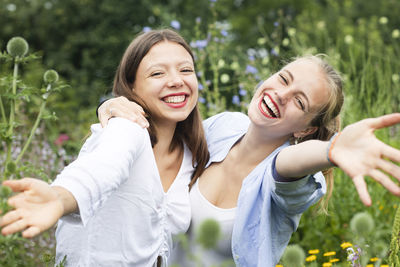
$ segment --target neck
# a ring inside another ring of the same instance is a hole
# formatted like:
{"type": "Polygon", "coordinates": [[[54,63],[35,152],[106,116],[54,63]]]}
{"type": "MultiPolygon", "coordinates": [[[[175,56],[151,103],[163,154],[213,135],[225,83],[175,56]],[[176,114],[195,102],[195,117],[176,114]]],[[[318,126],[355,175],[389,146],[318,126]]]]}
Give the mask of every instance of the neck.
{"type": "Polygon", "coordinates": [[[169,149],[173,139],[176,127],[176,123],[172,124],[155,123],[155,128],[157,135],[157,143],[154,147],[153,150],[155,155],[161,155],[159,156],[165,155],[170,153],[169,149]]]}
{"type": "Polygon", "coordinates": [[[246,158],[240,157],[245,160],[250,164],[256,165],[266,158],[269,155],[277,148],[282,145],[288,140],[287,136],[281,137],[283,136],[269,136],[265,134],[265,130],[251,123],[247,132],[242,139],[236,146],[237,155],[246,155],[246,158]]]}

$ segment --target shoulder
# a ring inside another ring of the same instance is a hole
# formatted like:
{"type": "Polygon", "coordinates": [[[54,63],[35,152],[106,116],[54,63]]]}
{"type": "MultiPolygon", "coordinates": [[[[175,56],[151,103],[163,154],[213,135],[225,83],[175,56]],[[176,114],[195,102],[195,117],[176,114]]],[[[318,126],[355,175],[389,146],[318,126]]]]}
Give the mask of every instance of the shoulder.
{"type": "Polygon", "coordinates": [[[206,119],[203,123],[203,124],[205,131],[214,130],[212,129],[219,128],[230,128],[234,129],[236,128],[241,129],[245,126],[246,130],[250,122],[248,116],[240,112],[223,112],[206,119]]]}

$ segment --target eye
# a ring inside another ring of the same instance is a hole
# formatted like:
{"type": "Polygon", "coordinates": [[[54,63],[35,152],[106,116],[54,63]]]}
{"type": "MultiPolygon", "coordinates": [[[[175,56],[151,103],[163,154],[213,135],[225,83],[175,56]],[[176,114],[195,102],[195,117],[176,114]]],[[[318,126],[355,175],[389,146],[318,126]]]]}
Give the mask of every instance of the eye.
{"type": "Polygon", "coordinates": [[[188,73],[192,73],[195,71],[193,69],[189,68],[185,68],[180,71],[182,72],[188,73]]]}
{"type": "Polygon", "coordinates": [[[158,71],[151,73],[150,76],[153,77],[159,76],[163,74],[163,72],[159,71],[158,71]]]}
{"type": "Polygon", "coordinates": [[[298,97],[295,98],[295,99],[299,106],[300,106],[301,110],[305,111],[305,106],[302,100],[298,97]]]}
{"type": "Polygon", "coordinates": [[[288,81],[283,74],[279,74],[280,77],[285,84],[288,85],[288,81]]]}

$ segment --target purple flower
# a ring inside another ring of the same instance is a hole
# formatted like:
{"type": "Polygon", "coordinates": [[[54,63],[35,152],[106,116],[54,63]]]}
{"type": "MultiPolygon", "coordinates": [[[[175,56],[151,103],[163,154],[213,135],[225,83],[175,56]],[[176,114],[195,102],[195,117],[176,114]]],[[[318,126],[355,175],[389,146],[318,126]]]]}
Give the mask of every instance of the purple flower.
{"type": "Polygon", "coordinates": [[[216,0],[210,0],[210,2],[214,3],[218,1],[216,0]]]}
{"type": "Polygon", "coordinates": [[[179,21],[175,20],[171,21],[171,25],[170,23],[171,27],[172,27],[177,30],[179,30],[181,26],[179,21]]]}
{"type": "Polygon", "coordinates": [[[151,27],[146,26],[144,27],[143,27],[142,31],[145,33],[151,31],[152,30],[151,27]]]}
{"type": "Polygon", "coordinates": [[[207,46],[208,42],[207,40],[196,40],[193,44],[192,46],[195,48],[203,49],[204,48],[207,46]]]}
{"type": "Polygon", "coordinates": [[[196,17],[195,21],[197,22],[195,23],[199,23],[197,24],[201,23],[201,17],[196,17]]]}
{"type": "Polygon", "coordinates": [[[254,61],[255,59],[256,58],[252,55],[249,55],[248,58],[250,61],[254,61]]]}
{"type": "Polygon", "coordinates": [[[204,89],[204,87],[200,82],[198,85],[198,88],[200,91],[204,89]]]}
{"type": "Polygon", "coordinates": [[[228,32],[225,30],[221,30],[220,32],[222,36],[226,37],[227,35],[228,37],[228,32]]]}
{"type": "Polygon", "coordinates": [[[279,22],[276,21],[276,23],[275,21],[273,25],[276,27],[280,26],[279,25],[279,22]]]}
{"type": "Polygon", "coordinates": [[[247,91],[241,88],[240,90],[239,88],[239,95],[243,96],[247,95],[247,91]]]}
{"type": "Polygon", "coordinates": [[[204,104],[206,101],[207,100],[203,97],[199,97],[198,100],[199,102],[204,104]]]}
{"type": "Polygon", "coordinates": [[[236,105],[239,105],[240,103],[240,99],[238,95],[234,95],[232,98],[232,103],[236,105]]]}
{"type": "Polygon", "coordinates": [[[272,48],[270,52],[272,55],[277,56],[279,55],[277,51],[273,48],[272,48]]]}
{"type": "Polygon", "coordinates": [[[258,72],[258,71],[254,66],[248,65],[246,67],[246,71],[244,72],[249,73],[250,73],[254,74],[258,72]]]}

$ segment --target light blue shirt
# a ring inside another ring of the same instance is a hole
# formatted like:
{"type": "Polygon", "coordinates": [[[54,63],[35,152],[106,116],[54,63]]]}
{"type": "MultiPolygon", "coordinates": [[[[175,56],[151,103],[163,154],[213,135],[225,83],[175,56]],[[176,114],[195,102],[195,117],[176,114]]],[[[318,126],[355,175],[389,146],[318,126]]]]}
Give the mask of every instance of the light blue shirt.
{"type": "MultiPolygon", "coordinates": [[[[267,157],[244,179],[238,200],[232,238],[232,252],[236,265],[244,267],[257,266],[275,266],[278,262],[293,233],[297,229],[302,212],[319,200],[326,193],[326,185],[324,177],[320,172],[292,182],[279,182],[274,179],[277,175],[274,166],[276,156],[282,148],[290,144],[286,143],[274,151],[267,157]]],[[[210,159],[207,166],[214,162],[220,162],[225,158],[232,147],[247,131],[250,121],[246,115],[236,112],[224,112],[208,119],[203,122],[210,153],[210,159]]]]}

